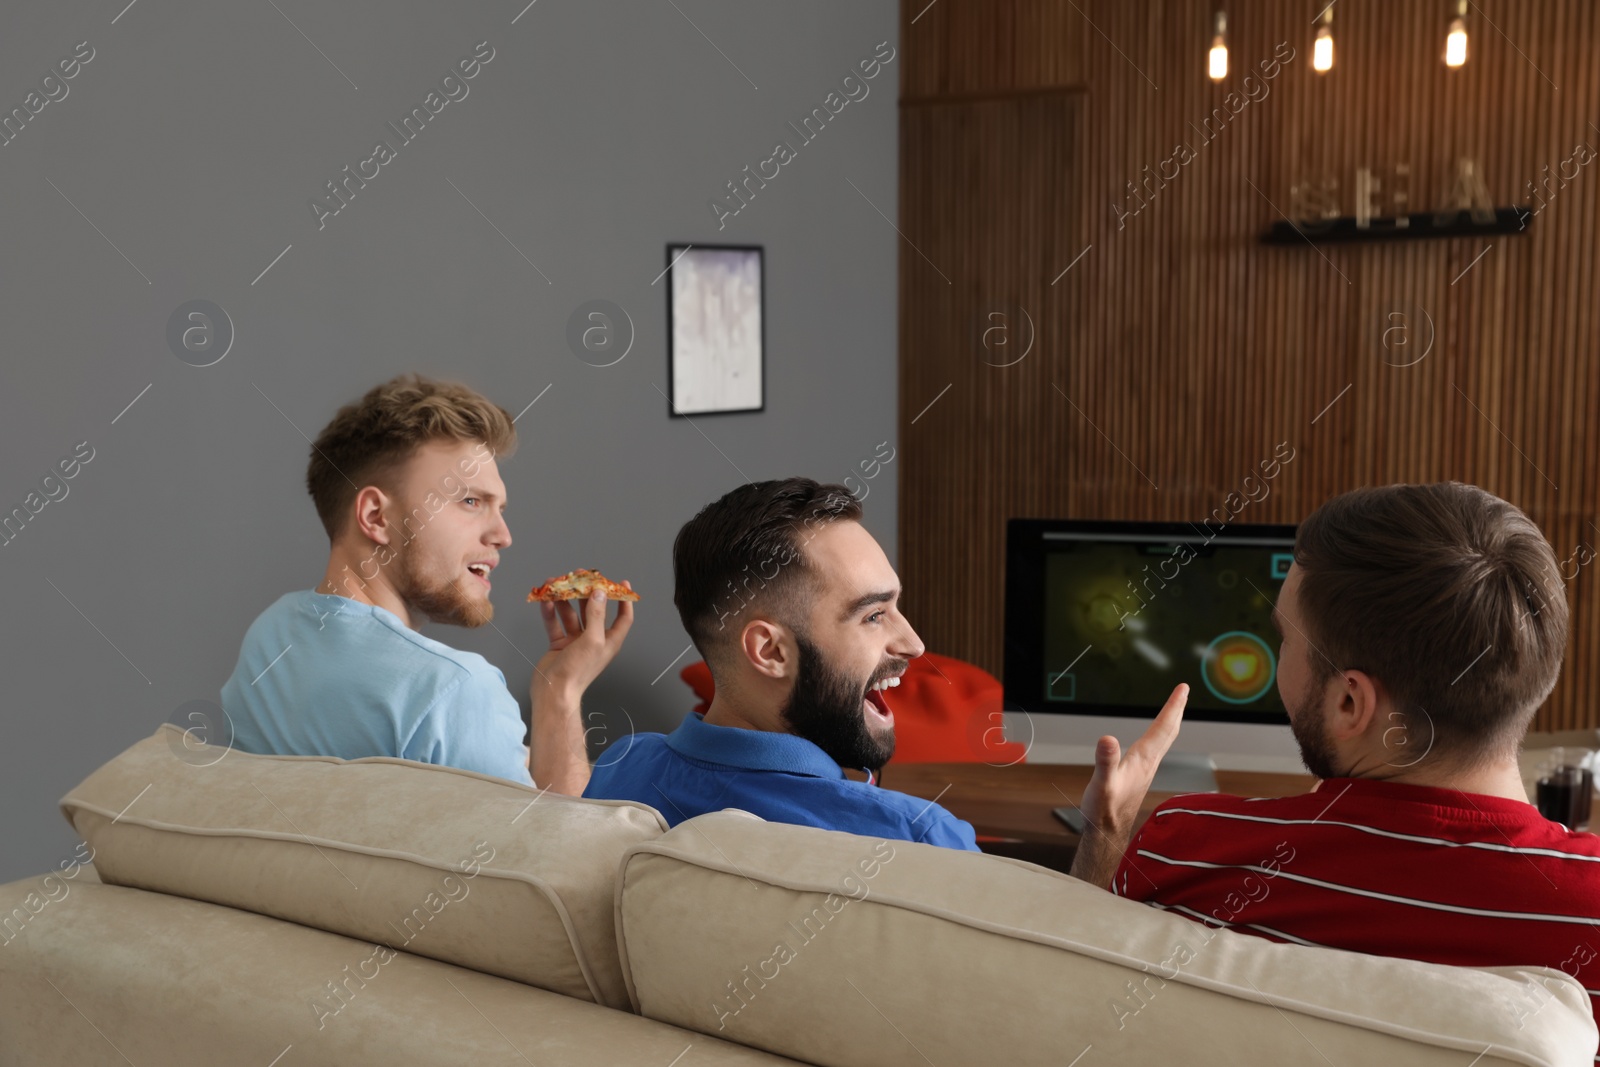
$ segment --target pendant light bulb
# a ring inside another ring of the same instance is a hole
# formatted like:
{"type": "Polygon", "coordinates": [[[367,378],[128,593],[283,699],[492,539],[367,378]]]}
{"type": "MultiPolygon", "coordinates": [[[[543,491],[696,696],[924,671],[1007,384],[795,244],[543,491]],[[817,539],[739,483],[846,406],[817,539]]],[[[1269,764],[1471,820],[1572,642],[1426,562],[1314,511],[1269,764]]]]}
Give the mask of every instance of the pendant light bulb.
{"type": "Polygon", "coordinates": [[[1215,13],[1214,22],[1214,34],[1208,57],[1208,72],[1211,80],[1219,82],[1226,77],[1228,70],[1228,51],[1226,39],[1226,13],[1220,10],[1215,13]]]}
{"type": "Polygon", "coordinates": [[[1332,4],[1322,12],[1313,46],[1312,67],[1318,74],[1325,74],[1334,66],[1334,42],[1331,29],[1332,4]]]}
{"type": "Polygon", "coordinates": [[[1467,12],[1467,0],[1459,0],[1456,15],[1450,24],[1446,40],[1444,60],[1448,68],[1455,69],[1462,67],[1468,59],[1468,37],[1465,19],[1467,12]]]}

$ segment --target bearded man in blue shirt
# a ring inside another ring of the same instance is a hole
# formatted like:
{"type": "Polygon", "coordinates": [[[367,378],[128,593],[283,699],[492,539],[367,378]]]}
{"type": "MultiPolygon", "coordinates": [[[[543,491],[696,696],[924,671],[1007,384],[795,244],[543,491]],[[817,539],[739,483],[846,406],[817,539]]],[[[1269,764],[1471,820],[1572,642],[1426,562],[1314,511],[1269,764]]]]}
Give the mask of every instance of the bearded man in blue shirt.
{"type": "Polygon", "coordinates": [[[900,610],[901,583],[879,545],[861,523],[861,504],[845,487],[792,478],[744,485],[705,508],[683,527],[674,543],[675,602],[684,626],[712,672],[716,693],[706,713],[691,713],[672,734],[641,734],[625,739],[594,768],[584,797],[635,800],[655,807],[672,824],[721,808],[739,808],[769,820],[976,851],[974,828],[931,801],[878,787],[869,779],[894,753],[893,687],[924,646],[900,610]],[[843,767],[864,769],[868,782],[846,778],[843,767]]]}

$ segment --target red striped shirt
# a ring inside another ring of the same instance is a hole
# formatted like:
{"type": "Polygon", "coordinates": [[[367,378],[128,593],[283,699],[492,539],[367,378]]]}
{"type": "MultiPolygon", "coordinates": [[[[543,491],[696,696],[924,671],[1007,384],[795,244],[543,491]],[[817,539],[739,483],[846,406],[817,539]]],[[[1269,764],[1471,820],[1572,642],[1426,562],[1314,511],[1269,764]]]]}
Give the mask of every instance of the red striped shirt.
{"type": "MultiPolygon", "coordinates": [[[[1114,893],[1210,924],[1281,941],[1463,966],[1543,966],[1565,971],[1580,980],[1600,1014],[1600,835],[1570,831],[1543,818],[1532,804],[1478,794],[1375,780],[1327,779],[1316,792],[1282,799],[1249,799],[1217,794],[1185,794],[1160,805],[1135,837],[1112,882],[1114,893]]],[[[1512,1007],[1525,1025],[1542,1008],[1540,996],[1512,1007]]]]}

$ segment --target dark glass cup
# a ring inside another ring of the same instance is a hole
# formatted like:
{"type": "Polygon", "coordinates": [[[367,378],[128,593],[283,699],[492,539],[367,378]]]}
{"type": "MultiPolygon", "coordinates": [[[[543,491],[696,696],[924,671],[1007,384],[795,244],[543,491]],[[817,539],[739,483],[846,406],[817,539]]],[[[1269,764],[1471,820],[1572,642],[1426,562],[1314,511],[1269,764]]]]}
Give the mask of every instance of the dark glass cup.
{"type": "Polygon", "coordinates": [[[1592,772],[1586,767],[1558,763],[1544,771],[1536,782],[1536,802],[1538,810],[1545,818],[1562,824],[1572,830],[1585,829],[1589,823],[1594,785],[1592,772]]]}

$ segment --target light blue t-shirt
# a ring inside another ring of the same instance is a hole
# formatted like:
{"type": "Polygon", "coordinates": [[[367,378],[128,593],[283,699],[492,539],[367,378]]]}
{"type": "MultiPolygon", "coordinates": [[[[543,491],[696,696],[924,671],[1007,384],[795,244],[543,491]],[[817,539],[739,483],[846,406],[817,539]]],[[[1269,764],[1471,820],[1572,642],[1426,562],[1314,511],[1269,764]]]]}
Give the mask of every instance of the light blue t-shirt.
{"type": "Polygon", "coordinates": [[[257,754],[324,755],[349,759],[386,756],[460,768],[532,784],[520,710],[500,670],[477,653],[461,651],[412,631],[390,610],[337,595],[298,590],[283,595],[251,624],[243,641],[237,666],[221,690],[221,705],[231,723],[235,748],[257,754]]]}

